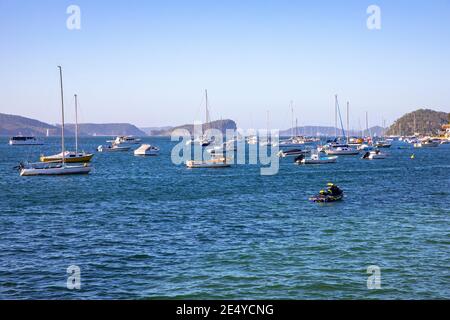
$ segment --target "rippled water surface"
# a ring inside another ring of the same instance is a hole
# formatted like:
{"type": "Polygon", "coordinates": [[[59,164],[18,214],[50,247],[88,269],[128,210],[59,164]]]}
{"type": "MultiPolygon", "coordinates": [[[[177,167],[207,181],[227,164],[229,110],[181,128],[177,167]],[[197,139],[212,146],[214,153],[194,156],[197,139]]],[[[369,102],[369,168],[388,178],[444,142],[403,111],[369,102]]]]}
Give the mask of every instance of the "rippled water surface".
{"type": "MultiPolygon", "coordinates": [[[[233,299],[237,298],[328,299],[365,299],[450,298],[450,145],[421,150],[391,148],[389,160],[363,161],[356,157],[340,157],[337,164],[317,166],[295,166],[291,159],[282,161],[279,175],[261,177],[258,165],[243,165],[221,170],[191,170],[171,164],[170,151],[174,144],[165,138],[143,138],[148,142],[159,145],[162,150],[160,157],[134,157],[132,153],[96,154],[92,164],[95,170],[87,176],[43,177],[21,177],[12,169],[19,160],[37,160],[39,155],[56,153],[59,147],[57,139],[50,138],[45,146],[25,147],[9,147],[6,138],[0,138],[0,299],[38,298],[150,299],[155,298],[233,299]],[[318,191],[329,181],[339,184],[347,194],[343,202],[319,206],[306,200],[318,191]],[[66,288],[66,269],[70,264],[81,267],[81,289],[72,291],[66,288]],[[381,269],[381,290],[367,290],[368,265],[378,265],[381,269]]],[[[94,151],[106,138],[85,138],[80,142],[87,151],[94,151]]]]}

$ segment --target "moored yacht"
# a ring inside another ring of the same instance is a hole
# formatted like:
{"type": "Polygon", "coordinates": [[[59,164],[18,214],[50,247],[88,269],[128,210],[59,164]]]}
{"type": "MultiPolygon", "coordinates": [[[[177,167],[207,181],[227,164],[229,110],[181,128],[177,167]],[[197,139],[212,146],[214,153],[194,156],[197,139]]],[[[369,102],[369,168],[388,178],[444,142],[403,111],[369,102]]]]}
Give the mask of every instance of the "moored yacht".
{"type": "Polygon", "coordinates": [[[113,145],[122,146],[124,146],[140,144],[141,140],[141,139],[133,137],[134,136],[117,136],[114,141],[109,141],[107,142],[112,142],[113,145]]]}
{"type": "Polygon", "coordinates": [[[43,145],[43,143],[33,136],[14,136],[9,139],[9,145],[15,146],[22,145],[43,145]]]}
{"type": "Polygon", "coordinates": [[[20,176],[27,176],[50,175],[58,175],[81,174],[87,174],[91,171],[91,167],[86,163],[79,165],[67,165],[65,159],[65,155],[64,124],[64,98],[63,91],[62,70],[61,66],[58,66],[60,78],[61,102],[62,125],[61,128],[61,153],[62,157],[61,162],[37,163],[19,164],[20,176]]]}
{"type": "Polygon", "coordinates": [[[151,144],[142,144],[139,148],[134,151],[134,155],[145,156],[154,156],[158,155],[160,150],[158,147],[150,145],[151,144]]]}

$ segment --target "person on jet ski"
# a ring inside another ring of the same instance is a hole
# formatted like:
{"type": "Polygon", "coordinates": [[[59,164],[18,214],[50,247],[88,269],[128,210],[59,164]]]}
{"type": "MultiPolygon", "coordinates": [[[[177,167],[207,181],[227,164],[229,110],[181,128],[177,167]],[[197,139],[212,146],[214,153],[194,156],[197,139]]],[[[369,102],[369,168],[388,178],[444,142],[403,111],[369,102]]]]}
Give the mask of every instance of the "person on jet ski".
{"type": "Polygon", "coordinates": [[[341,189],[337,186],[332,183],[328,183],[328,190],[329,194],[331,194],[333,196],[338,196],[342,194],[343,193],[341,189]]]}

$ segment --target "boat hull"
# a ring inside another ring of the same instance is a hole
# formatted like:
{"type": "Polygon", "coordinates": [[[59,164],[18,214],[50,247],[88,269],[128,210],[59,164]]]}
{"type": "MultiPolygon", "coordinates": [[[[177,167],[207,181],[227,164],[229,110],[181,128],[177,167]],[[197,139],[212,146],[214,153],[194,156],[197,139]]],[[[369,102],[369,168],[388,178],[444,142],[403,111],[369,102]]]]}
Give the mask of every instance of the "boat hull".
{"type": "MultiPolygon", "coordinates": [[[[71,157],[69,156],[64,159],[66,163],[83,163],[90,162],[93,156],[93,154],[85,154],[87,155],[79,156],[75,156],[71,157]]],[[[58,156],[49,156],[47,157],[43,156],[39,158],[41,162],[62,162],[62,157],[58,156]]]]}
{"type": "Polygon", "coordinates": [[[25,168],[20,171],[20,176],[33,176],[54,175],[68,175],[83,174],[87,174],[91,171],[91,167],[87,166],[60,166],[62,167],[48,168],[25,168]]]}
{"type": "Polygon", "coordinates": [[[320,159],[304,159],[300,162],[303,164],[321,164],[336,163],[338,157],[337,156],[333,156],[333,157],[324,158],[320,159]]]}

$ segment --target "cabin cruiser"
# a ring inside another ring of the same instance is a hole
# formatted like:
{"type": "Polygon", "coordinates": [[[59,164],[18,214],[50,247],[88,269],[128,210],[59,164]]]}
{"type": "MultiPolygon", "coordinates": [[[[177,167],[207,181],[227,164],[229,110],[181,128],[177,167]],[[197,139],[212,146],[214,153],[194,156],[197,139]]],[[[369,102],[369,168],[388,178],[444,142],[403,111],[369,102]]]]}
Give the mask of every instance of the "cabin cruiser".
{"type": "Polygon", "coordinates": [[[129,151],[131,147],[129,146],[108,145],[106,145],[108,146],[105,146],[101,145],[97,147],[97,151],[100,152],[124,152],[129,151]]]}
{"type": "Polygon", "coordinates": [[[189,139],[191,140],[187,141],[186,145],[198,144],[202,146],[203,147],[209,146],[212,142],[212,140],[208,139],[205,137],[199,137],[195,139],[189,139]]]}
{"type": "Polygon", "coordinates": [[[414,143],[414,147],[417,148],[437,147],[439,146],[439,142],[435,141],[431,139],[424,139],[418,142],[414,143]]]}
{"type": "Polygon", "coordinates": [[[42,145],[44,144],[35,138],[37,137],[31,136],[14,136],[9,139],[9,145],[15,145],[13,146],[20,145],[42,145]]]}
{"type": "Polygon", "coordinates": [[[107,141],[107,142],[111,142],[114,145],[120,146],[135,145],[140,143],[141,141],[141,139],[133,137],[134,136],[117,136],[115,140],[111,141],[107,141]]]}
{"type": "Polygon", "coordinates": [[[298,156],[294,161],[298,164],[321,164],[334,163],[336,162],[338,157],[336,156],[326,157],[322,156],[319,154],[312,154],[310,158],[306,158],[302,155],[298,156]]]}
{"type": "Polygon", "coordinates": [[[154,156],[158,155],[160,150],[158,147],[150,145],[151,144],[142,144],[139,148],[134,151],[134,155],[149,156],[154,156]]]}
{"type": "Polygon", "coordinates": [[[190,160],[186,161],[186,166],[189,168],[223,168],[230,167],[231,165],[225,157],[216,157],[209,160],[190,160]]]}
{"type": "Polygon", "coordinates": [[[369,160],[384,159],[388,156],[387,155],[379,150],[373,150],[375,151],[370,151],[365,153],[361,159],[369,160]]]}
{"type": "Polygon", "coordinates": [[[309,149],[291,149],[289,150],[281,150],[277,153],[278,157],[283,157],[281,158],[288,157],[297,156],[301,155],[305,155],[311,153],[311,150],[309,149]]]}
{"type": "Polygon", "coordinates": [[[355,155],[359,154],[359,150],[352,148],[346,145],[343,145],[339,146],[334,146],[330,148],[325,151],[328,155],[355,155]]]}
{"type": "Polygon", "coordinates": [[[376,148],[390,148],[392,145],[392,143],[386,140],[381,140],[377,141],[374,145],[376,148]]]}

